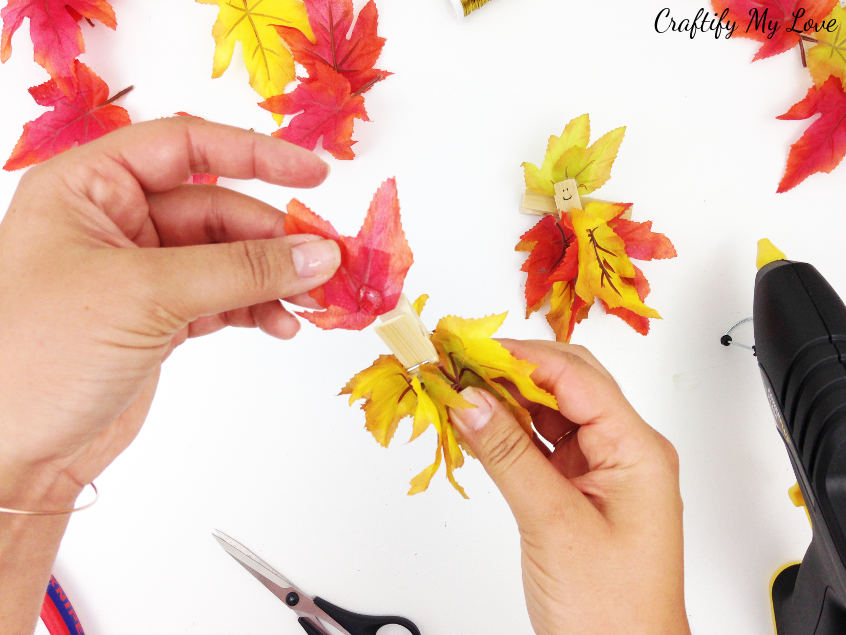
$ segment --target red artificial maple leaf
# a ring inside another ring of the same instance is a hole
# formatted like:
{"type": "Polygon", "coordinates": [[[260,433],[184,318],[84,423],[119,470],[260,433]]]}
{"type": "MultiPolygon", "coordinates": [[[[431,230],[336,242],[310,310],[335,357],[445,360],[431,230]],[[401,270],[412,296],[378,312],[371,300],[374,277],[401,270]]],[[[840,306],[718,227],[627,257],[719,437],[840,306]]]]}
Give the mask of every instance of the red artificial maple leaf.
{"type": "Polygon", "coordinates": [[[290,49],[297,63],[305,67],[309,75],[314,75],[318,67],[328,66],[348,79],[352,93],[361,94],[392,73],[374,68],[386,40],[377,35],[378,13],[375,3],[371,0],[360,10],[355,26],[347,39],[353,20],[353,0],[305,0],[308,17],[315,39],[314,44],[297,29],[283,26],[275,27],[290,49]]]}
{"type": "Polygon", "coordinates": [[[392,73],[374,68],[386,40],[377,35],[378,13],[375,3],[371,0],[361,10],[353,26],[353,0],[304,0],[309,20],[315,39],[313,43],[299,30],[283,26],[275,27],[293,54],[295,61],[305,67],[309,77],[301,79],[295,91],[268,99],[260,105],[275,114],[295,114],[288,124],[273,135],[312,150],[322,136],[322,146],[337,159],[354,159],[352,134],[355,119],[369,120],[364,105],[363,93],[392,73]]]}
{"type": "Polygon", "coordinates": [[[316,68],[315,76],[301,81],[293,92],[271,97],[259,106],[278,114],[295,114],[287,126],[273,133],[274,136],[296,144],[312,151],[322,135],[322,146],[337,159],[354,159],[352,134],[355,119],[368,120],[363,96],[351,93],[350,83],[345,77],[328,66],[323,65],[316,68]]]}
{"type": "Polygon", "coordinates": [[[10,171],[26,167],[48,159],[60,152],[95,139],[111,131],[131,123],[128,113],[124,108],[111,103],[128,92],[130,87],[109,98],[109,88],[101,78],[83,63],[75,59],[73,67],[75,91],[72,95],[64,94],[55,78],[28,90],[37,104],[54,109],[25,124],[22,134],[4,168],[10,171]]]}
{"type": "Polygon", "coordinates": [[[728,9],[728,20],[737,22],[735,34],[739,37],[747,38],[762,42],[761,46],[754,56],[753,61],[782,53],[799,44],[801,33],[787,29],[794,28],[801,31],[806,21],[813,20],[818,23],[827,17],[837,0],[712,0],[713,9],[718,15],[728,9]],[[794,13],[798,16],[795,20],[794,13]]]}
{"type": "Polygon", "coordinates": [[[527,306],[526,317],[537,311],[546,299],[555,281],[566,282],[575,279],[578,269],[577,248],[575,244],[572,224],[568,215],[564,213],[559,221],[554,215],[546,215],[533,227],[521,236],[521,242],[517,249],[531,252],[520,269],[528,274],[525,289],[527,306]]]}
{"type": "Polygon", "coordinates": [[[609,225],[614,231],[626,243],[626,252],[629,257],[641,260],[666,259],[675,257],[677,253],[671,241],[663,234],[652,232],[652,221],[637,222],[622,218],[623,211],[621,215],[609,221],[609,225]]]}
{"type": "Polygon", "coordinates": [[[799,140],[792,145],[789,153],[785,172],[776,192],[781,193],[793,188],[813,173],[822,172],[829,173],[840,163],[846,153],[846,93],[839,78],[831,76],[821,85],[812,87],[801,101],[792,106],[788,112],[777,118],[783,120],[794,120],[807,119],[817,114],[821,115],[806,130],[799,140]]]}
{"type": "Polygon", "coordinates": [[[2,35],[0,39],[0,62],[6,62],[11,54],[11,38],[26,17],[30,19],[30,34],[33,45],[35,61],[47,70],[62,91],[69,95],[74,93],[73,83],[75,78],[73,62],[85,49],[82,34],[78,24],[79,19],[96,20],[113,29],[117,26],[113,9],[107,0],[10,0],[0,13],[3,22],[2,35]]]}
{"type": "Polygon", "coordinates": [[[363,224],[356,237],[340,236],[332,225],[295,199],[288,205],[285,226],[286,234],[308,233],[335,240],[339,245],[341,253],[341,264],[334,277],[310,295],[327,309],[322,312],[299,312],[298,314],[323,329],[342,328],[360,330],[372,323],[378,316],[395,308],[401,294],[405,277],[413,261],[413,256],[402,229],[395,181],[392,177],[382,184],[372,200],[363,224]]]}

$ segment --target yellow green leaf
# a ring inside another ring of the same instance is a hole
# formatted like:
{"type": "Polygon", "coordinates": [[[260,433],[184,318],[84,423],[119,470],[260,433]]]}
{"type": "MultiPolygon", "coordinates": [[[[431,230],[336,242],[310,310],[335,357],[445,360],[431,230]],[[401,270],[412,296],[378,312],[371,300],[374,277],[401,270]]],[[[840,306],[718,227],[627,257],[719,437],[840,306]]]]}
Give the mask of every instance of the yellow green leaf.
{"type": "Polygon", "coordinates": [[[557,342],[569,342],[575,325],[587,316],[590,308],[575,292],[575,286],[573,281],[562,282],[558,281],[553,284],[550,296],[550,310],[546,318],[556,335],[557,342]]]}
{"type": "Polygon", "coordinates": [[[411,386],[417,397],[417,406],[414,413],[412,436],[409,440],[414,440],[424,432],[431,425],[433,425],[440,420],[438,411],[434,403],[431,398],[423,388],[419,378],[415,374],[412,378],[411,386]]]}
{"type": "Polygon", "coordinates": [[[429,298],[429,294],[422,294],[414,301],[412,305],[414,309],[419,316],[422,312],[429,298]]]}
{"type": "Polygon", "coordinates": [[[440,442],[436,447],[435,461],[417,475],[411,480],[408,495],[413,495],[425,491],[428,487],[432,478],[439,468],[441,463],[441,456],[442,452],[440,442]]]}
{"type": "Polygon", "coordinates": [[[554,196],[554,183],[570,178],[577,180],[580,195],[589,194],[607,181],[625,132],[625,127],[620,127],[604,135],[588,148],[590,132],[589,116],[585,114],[568,123],[560,137],[550,136],[546,153],[541,168],[527,162],[523,163],[526,189],[554,196]]]}
{"type": "Polygon", "coordinates": [[[661,318],[657,312],[642,302],[633,283],[636,274],[634,266],[626,253],[626,244],[607,223],[621,214],[624,205],[592,200],[583,210],[571,209],[572,222],[578,245],[579,267],[575,290],[578,296],[590,307],[596,297],[604,301],[609,308],[624,307],[643,317],[661,318]]]}
{"type": "Polygon", "coordinates": [[[465,373],[470,372],[484,380],[493,391],[503,390],[497,379],[504,379],[513,383],[521,394],[527,399],[557,409],[557,403],[552,395],[537,386],[529,377],[537,366],[524,360],[520,360],[512,356],[508,350],[491,337],[501,325],[507,313],[475,319],[466,319],[453,316],[444,317],[439,322],[431,339],[442,356],[441,361],[444,367],[456,374],[455,379],[460,383],[465,373]]]}
{"type": "Polygon", "coordinates": [[[818,42],[807,51],[806,57],[808,68],[815,84],[820,86],[832,75],[838,77],[846,88],[846,26],[846,9],[836,2],[834,8],[825,21],[835,20],[837,25],[835,31],[830,33],[826,29],[809,35],[818,42]]]}
{"type": "Polygon", "coordinates": [[[444,432],[441,436],[444,459],[447,477],[449,481],[453,486],[465,499],[469,498],[461,485],[459,485],[454,476],[454,470],[463,465],[463,456],[455,435],[455,429],[451,424],[444,427],[444,432]]]}
{"type": "Polygon", "coordinates": [[[417,395],[412,386],[412,380],[406,371],[394,356],[382,355],[372,365],[352,378],[342,390],[340,394],[350,394],[350,404],[359,399],[366,399],[363,408],[365,412],[366,427],[380,444],[387,447],[395,434],[398,424],[404,417],[413,415],[417,409],[417,395]]]}
{"type": "MultiPolygon", "coordinates": [[[[437,441],[435,460],[411,480],[409,494],[425,491],[443,461],[448,480],[463,497],[468,496],[455,478],[455,470],[463,466],[465,453],[472,456],[449,417],[449,409],[476,407],[461,396],[459,391],[468,386],[477,386],[492,394],[510,410],[527,431],[531,434],[531,416],[507,387],[512,384],[528,400],[557,409],[555,398],[534,384],[530,377],[536,366],[528,362],[514,358],[503,346],[490,337],[502,323],[505,313],[474,320],[449,316],[441,320],[431,339],[439,354],[439,363],[424,364],[411,375],[392,354],[380,356],[371,366],[353,377],[340,393],[350,396],[350,404],[363,398],[366,426],[380,444],[388,447],[400,421],[406,417],[412,417],[411,440],[418,439],[431,425],[436,429],[437,441]]],[[[415,304],[415,309],[421,310],[426,298],[422,296],[415,304]]]]}
{"type": "MultiPolygon", "coordinates": [[[[256,92],[266,99],[283,93],[285,88],[295,77],[293,58],[273,25],[283,25],[297,29],[314,42],[314,38],[302,0],[195,0],[200,3],[218,5],[219,13],[212,32],[215,43],[214,63],[212,77],[220,77],[230,64],[236,42],[241,42],[243,58],[248,71],[250,84],[256,92]]],[[[282,115],[275,115],[281,123],[282,115]]]]}
{"type": "Polygon", "coordinates": [[[556,164],[559,176],[558,180],[565,178],[574,178],[579,184],[579,194],[589,194],[603,185],[610,177],[611,169],[616,157],[625,133],[625,127],[619,127],[607,133],[597,140],[585,151],[583,156],[575,157],[572,164],[556,164]]]}

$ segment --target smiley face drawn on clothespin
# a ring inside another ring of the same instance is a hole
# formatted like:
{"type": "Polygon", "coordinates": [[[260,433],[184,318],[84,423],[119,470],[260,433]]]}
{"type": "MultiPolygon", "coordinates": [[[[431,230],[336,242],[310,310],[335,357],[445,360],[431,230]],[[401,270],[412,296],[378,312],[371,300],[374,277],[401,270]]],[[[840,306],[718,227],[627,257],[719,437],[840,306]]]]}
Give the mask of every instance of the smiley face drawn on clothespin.
{"type": "Polygon", "coordinates": [[[582,207],[578,191],[578,182],[574,179],[570,178],[559,182],[554,183],[554,199],[556,208],[560,215],[574,208],[581,209],[582,207]]]}

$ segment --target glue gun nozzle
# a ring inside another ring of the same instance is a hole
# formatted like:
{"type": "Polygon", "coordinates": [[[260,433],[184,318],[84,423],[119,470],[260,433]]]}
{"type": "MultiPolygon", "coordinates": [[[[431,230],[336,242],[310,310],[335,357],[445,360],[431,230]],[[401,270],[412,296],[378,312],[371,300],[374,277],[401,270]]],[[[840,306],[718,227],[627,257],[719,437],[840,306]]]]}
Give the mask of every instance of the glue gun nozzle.
{"type": "Polygon", "coordinates": [[[767,238],[763,238],[758,241],[757,257],[756,262],[756,268],[759,270],[768,264],[778,260],[785,260],[786,258],[785,254],[780,250],[767,238]]]}

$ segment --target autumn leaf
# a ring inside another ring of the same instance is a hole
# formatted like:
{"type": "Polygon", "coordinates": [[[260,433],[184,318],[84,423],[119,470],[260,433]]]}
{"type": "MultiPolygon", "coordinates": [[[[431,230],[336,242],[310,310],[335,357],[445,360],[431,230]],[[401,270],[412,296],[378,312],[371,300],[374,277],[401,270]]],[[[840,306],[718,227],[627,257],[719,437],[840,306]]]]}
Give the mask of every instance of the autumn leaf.
{"type": "Polygon", "coordinates": [[[563,214],[560,220],[551,215],[544,216],[534,227],[522,235],[516,250],[530,252],[521,269],[528,273],[525,290],[527,307],[526,317],[537,311],[547,298],[555,281],[552,277],[554,273],[558,280],[570,280],[575,278],[577,267],[577,248],[575,244],[575,237],[569,215],[563,214]]]}
{"type": "Polygon", "coordinates": [[[579,248],[578,258],[579,266],[575,290],[578,296],[588,304],[592,304],[595,298],[599,298],[610,308],[624,307],[642,316],[660,318],[659,313],[644,305],[631,281],[636,277],[634,267],[627,255],[625,243],[607,223],[624,212],[625,206],[618,204],[591,201],[584,210],[572,209],[572,221],[579,248]]]}
{"type": "Polygon", "coordinates": [[[288,45],[297,63],[305,67],[310,77],[315,77],[319,68],[328,67],[347,78],[352,94],[361,94],[392,73],[374,68],[386,40],[377,35],[378,13],[374,0],[369,1],[361,10],[354,26],[350,32],[353,21],[353,0],[305,0],[310,25],[315,36],[314,43],[304,36],[301,32],[286,26],[276,27],[280,35],[288,45]]]}
{"type": "Polygon", "coordinates": [[[570,342],[575,325],[587,317],[591,306],[583,301],[575,292],[575,280],[554,282],[549,296],[550,308],[546,318],[556,336],[557,341],[570,342]]]}
{"type": "Polygon", "coordinates": [[[328,310],[321,312],[300,312],[301,316],[323,329],[343,328],[357,330],[365,328],[380,315],[394,309],[400,297],[405,277],[413,261],[413,256],[402,229],[395,179],[391,178],[384,182],[374,196],[363,224],[356,237],[342,236],[326,221],[295,199],[288,206],[285,227],[286,234],[307,233],[338,241],[341,252],[341,265],[333,278],[310,294],[328,310]]]}
{"type": "Polygon", "coordinates": [[[711,0],[715,13],[719,14],[728,9],[727,20],[738,22],[734,36],[760,41],[762,45],[754,56],[753,61],[769,57],[789,50],[798,44],[800,34],[787,29],[794,24],[794,12],[803,12],[795,24],[799,30],[807,20],[812,19],[818,23],[828,15],[837,0],[711,0]],[[778,22],[775,31],[768,30],[767,24],[778,22]]]}
{"type": "Polygon", "coordinates": [[[0,62],[5,62],[12,56],[11,38],[21,25],[24,18],[28,18],[35,61],[47,71],[60,90],[70,96],[74,95],[74,61],[85,49],[82,33],[78,24],[80,19],[96,20],[112,29],[116,27],[115,14],[108,0],[10,0],[0,13],[3,22],[2,35],[0,39],[0,62]]]}
{"type": "Polygon", "coordinates": [[[527,411],[517,401],[503,382],[512,382],[524,398],[556,409],[555,398],[534,384],[530,377],[536,365],[515,358],[498,342],[490,338],[501,325],[506,313],[478,319],[467,319],[450,316],[441,319],[432,335],[432,341],[439,353],[441,368],[446,377],[463,388],[469,385],[483,388],[498,398],[512,413],[527,431],[531,432],[531,420],[527,411]]]}
{"type": "Polygon", "coordinates": [[[313,151],[322,136],[322,146],[337,159],[353,159],[352,140],[355,119],[369,120],[364,104],[363,93],[392,73],[373,68],[386,41],[377,35],[378,14],[375,4],[372,0],[363,7],[354,25],[352,0],[305,0],[311,29],[315,36],[312,41],[297,30],[286,26],[276,26],[277,30],[291,50],[297,63],[303,65],[308,73],[293,91],[268,98],[260,105],[280,118],[284,115],[295,115],[285,126],[273,135],[313,151]]]}
{"type": "MultiPolygon", "coordinates": [[[[642,260],[665,259],[676,257],[677,253],[671,241],[663,234],[652,232],[652,221],[638,222],[622,218],[620,213],[609,221],[609,225],[625,244],[626,254],[631,258],[642,260]]],[[[617,211],[621,210],[618,206],[617,211]]]]}
{"type": "Polygon", "coordinates": [[[550,136],[545,157],[540,168],[528,162],[523,163],[526,189],[553,197],[555,183],[571,178],[577,181],[580,195],[587,195],[600,187],[610,178],[610,172],[625,133],[625,127],[620,127],[607,133],[588,147],[590,132],[589,115],[585,114],[569,122],[560,136],[550,136]]]}
{"type": "Polygon", "coordinates": [[[799,140],[792,145],[788,156],[786,169],[777,190],[780,193],[790,190],[810,175],[819,172],[830,172],[837,167],[846,152],[846,94],[841,81],[837,76],[832,76],[819,86],[813,86],[808,92],[804,99],[792,106],[788,112],[777,118],[784,120],[796,120],[807,119],[815,115],[821,115],[806,130],[799,140]]]}
{"type": "Polygon", "coordinates": [[[836,31],[830,33],[826,29],[810,35],[803,38],[816,43],[807,52],[806,56],[808,68],[815,84],[821,85],[832,75],[838,77],[845,86],[846,84],[846,26],[846,10],[837,2],[831,12],[826,19],[826,22],[836,21],[836,31]]]}
{"type": "Polygon", "coordinates": [[[65,150],[97,138],[111,131],[131,123],[128,113],[124,108],[111,103],[126,93],[129,89],[120,92],[110,99],[108,85],[82,62],[74,60],[74,94],[69,96],[64,93],[55,79],[29,89],[30,94],[38,104],[52,109],[24,126],[23,133],[3,168],[9,171],[19,169],[44,161],[65,150]]]}
{"type": "Polygon", "coordinates": [[[363,95],[352,95],[348,79],[326,66],[318,68],[314,79],[302,80],[292,92],[273,97],[261,103],[261,107],[279,115],[296,114],[286,126],[272,134],[277,137],[311,150],[315,148],[321,136],[323,147],[338,159],[354,159],[352,134],[355,119],[368,120],[363,95]]]}
{"type": "Polygon", "coordinates": [[[623,319],[638,332],[645,335],[649,328],[649,318],[659,317],[657,313],[643,303],[649,291],[649,285],[642,273],[629,259],[650,260],[676,257],[675,249],[667,237],[652,231],[652,221],[636,222],[621,217],[631,206],[624,204],[590,201],[583,210],[575,208],[564,214],[560,220],[551,215],[543,217],[534,227],[523,235],[516,249],[530,252],[522,268],[528,274],[526,283],[527,317],[549,300],[550,306],[547,318],[559,341],[569,341],[575,325],[585,318],[595,300],[599,299],[606,311],[623,319]]]}
{"type": "Polygon", "coordinates": [[[200,3],[218,5],[219,13],[212,30],[215,46],[212,78],[220,77],[230,64],[236,42],[240,41],[245,64],[248,71],[250,84],[256,92],[265,99],[282,93],[287,85],[295,78],[294,60],[273,25],[284,25],[302,32],[308,38],[314,37],[310,27],[302,0],[222,0],[195,0],[200,3]]]}
{"type": "MultiPolygon", "coordinates": [[[[434,475],[443,463],[448,480],[459,493],[466,498],[466,493],[456,480],[454,472],[464,464],[464,452],[470,452],[463,444],[449,415],[449,410],[473,407],[459,392],[470,385],[487,390],[511,410],[531,435],[532,431],[530,413],[507,388],[507,384],[513,385],[526,400],[558,409],[554,397],[534,384],[530,377],[536,365],[514,358],[505,348],[491,337],[501,324],[506,314],[479,319],[465,319],[451,316],[441,319],[431,339],[439,354],[439,362],[426,364],[410,374],[393,355],[381,355],[371,366],[353,377],[340,393],[350,396],[350,404],[362,399],[366,428],[382,446],[388,447],[403,419],[412,418],[411,440],[417,439],[431,427],[435,428],[437,439],[434,461],[411,480],[409,495],[427,490],[434,475]]],[[[426,298],[422,295],[413,305],[420,313],[426,298]]]]}
{"type": "MultiPolygon", "coordinates": [[[[205,173],[200,173],[191,175],[190,182],[193,184],[216,185],[218,181],[218,176],[205,173]]],[[[198,118],[196,119],[202,119],[204,118],[195,116],[183,111],[180,111],[175,114],[179,116],[198,118]]]]}

